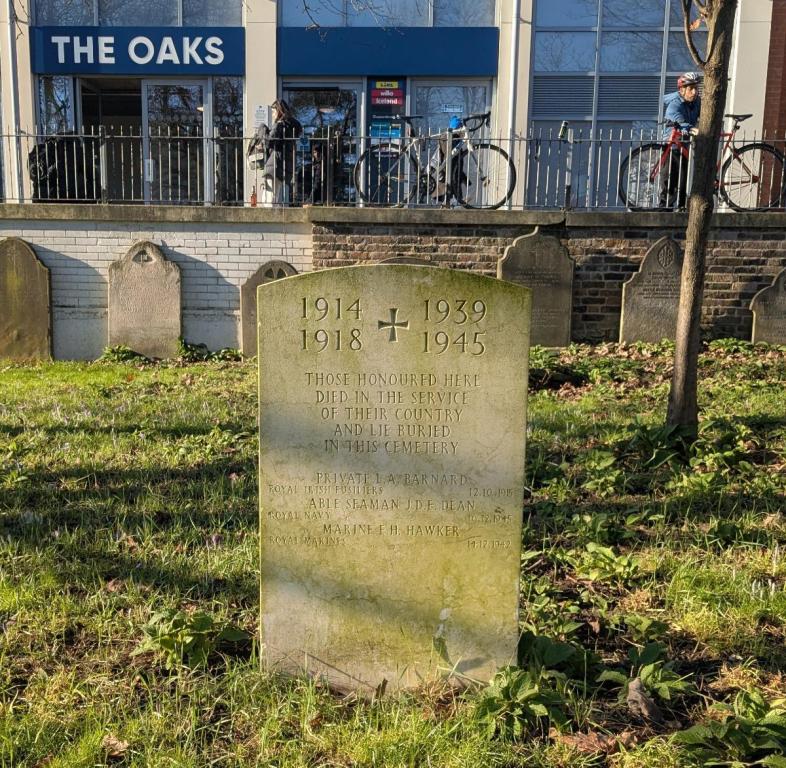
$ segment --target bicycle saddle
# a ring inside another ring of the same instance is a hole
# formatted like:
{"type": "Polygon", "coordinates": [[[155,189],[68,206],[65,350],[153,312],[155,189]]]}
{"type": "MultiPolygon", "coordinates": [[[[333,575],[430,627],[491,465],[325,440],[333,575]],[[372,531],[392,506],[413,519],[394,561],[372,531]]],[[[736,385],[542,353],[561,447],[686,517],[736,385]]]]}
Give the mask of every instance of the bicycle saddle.
{"type": "Polygon", "coordinates": [[[753,116],[753,113],[747,114],[734,114],[728,113],[723,116],[734,119],[737,122],[742,122],[753,116]]]}

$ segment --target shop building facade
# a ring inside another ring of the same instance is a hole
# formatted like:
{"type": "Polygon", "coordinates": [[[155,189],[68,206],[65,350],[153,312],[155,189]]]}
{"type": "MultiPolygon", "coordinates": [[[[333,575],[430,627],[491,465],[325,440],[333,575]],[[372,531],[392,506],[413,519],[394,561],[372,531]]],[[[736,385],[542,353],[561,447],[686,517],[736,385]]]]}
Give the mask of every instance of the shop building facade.
{"type": "MultiPolygon", "coordinates": [[[[576,131],[654,129],[662,115],[662,98],[681,71],[694,68],[682,40],[679,0],[317,0],[15,0],[3,3],[0,55],[3,149],[3,193],[7,200],[43,198],[31,170],[31,153],[53,135],[82,137],[43,149],[68,166],[56,183],[67,188],[81,185],[84,198],[112,202],[240,204],[250,201],[253,186],[245,165],[245,147],[260,123],[270,121],[268,105],[279,96],[289,100],[304,128],[304,143],[330,135],[363,138],[343,144],[345,173],[367,139],[401,135],[400,114],[421,114],[420,129],[434,132],[445,128],[452,115],[491,112],[489,135],[502,142],[553,129],[567,119],[576,131]]],[[[739,9],[728,110],[754,113],[747,132],[762,132],[774,17],[772,0],[743,0],[739,9]]],[[[335,183],[335,202],[353,202],[349,184],[335,183]]]]}

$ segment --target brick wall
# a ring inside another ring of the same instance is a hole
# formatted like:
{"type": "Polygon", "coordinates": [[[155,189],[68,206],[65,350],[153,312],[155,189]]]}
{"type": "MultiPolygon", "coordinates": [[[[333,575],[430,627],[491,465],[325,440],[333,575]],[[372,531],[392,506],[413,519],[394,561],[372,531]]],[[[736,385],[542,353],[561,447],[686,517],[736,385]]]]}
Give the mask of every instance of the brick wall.
{"type": "MultiPolygon", "coordinates": [[[[648,248],[659,238],[668,235],[681,242],[684,238],[684,216],[672,214],[576,214],[555,223],[542,213],[541,232],[558,235],[576,262],[572,324],[574,341],[618,340],[622,284],[634,274],[648,248]]],[[[400,256],[427,258],[442,265],[495,276],[496,262],[516,237],[532,231],[539,218],[532,214],[514,225],[501,223],[489,225],[416,223],[320,222],[314,225],[313,256],[315,269],[339,266],[400,256]]],[[[769,285],[778,271],[786,266],[786,245],[783,228],[786,218],[762,217],[747,215],[719,214],[710,238],[703,318],[704,333],[712,338],[731,336],[750,340],[753,319],[748,307],[755,292],[769,285]],[[738,221],[741,229],[731,226],[738,221]]]]}
{"type": "MultiPolygon", "coordinates": [[[[139,240],[152,240],[181,268],[184,336],[188,342],[207,344],[211,349],[239,346],[239,288],[264,262],[286,260],[300,272],[403,256],[424,258],[445,266],[493,276],[508,244],[537,227],[560,238],[576,262],[572,321],[574,341],[616,340],[618,336],[622,285],[636,270],[647,248],[665,234],[682,240],[686,216],[678,214],[592,213],[561,213],[517,211],[389,210],[322,208],[296,209],[233,209],[102,206],[0,206],[0,237],[17,236],[27,241],[50,271],[52,284],[53,343],[56,359],[95,358],[107,344],[108,266],[139,240]]],[[[710,239],[703,322],[708,336],[751,338],[750,298],[786,266],[786,214],[716,214],[710,239]]]]}
{"type": "Polygon", "coordinates": [[[763,127],[765,136],[775,136],[777,132],[783,137],[783,127],[786,123],[786,0],[772,0],[773,5],[770,38],[763,127]]]}

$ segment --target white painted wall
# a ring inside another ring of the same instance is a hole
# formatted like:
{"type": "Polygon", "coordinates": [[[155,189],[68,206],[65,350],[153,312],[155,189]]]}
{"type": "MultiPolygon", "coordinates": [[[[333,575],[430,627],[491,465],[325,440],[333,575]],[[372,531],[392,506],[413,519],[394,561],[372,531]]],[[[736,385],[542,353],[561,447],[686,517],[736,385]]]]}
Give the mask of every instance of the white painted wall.
{"type": "Polygon", "coordinates": [[[730,86],[727,101],[727,112],[736,113],[753,113],[754,117],[744,123],[742,128],[747,136],[752,137],[754,133],[760,138],[763,124],[773,3],[772,0],[745,0],[738,5],[735,41],[730,70],[730,86]]]}
{"type": "Polygon", "coordinates": [[[261,265],[270,260],[282,260],[292,264],[299,272],[312,270],[311,226],[306,224],[271,224],[249,225],[210,223],[158,223],[151,227],[117,222],[0,220],[0,237],[19,237],[28,242],[44,265],[50,270],[54,353],[55,359],[96,359],[108,344],[108,268],[139,240],[150,240],[161,247],[166,257],[179,265],[181,274],[183,336],[189,343],[205,343],[211,350],[239,347],[240,287],[261,265]]]}

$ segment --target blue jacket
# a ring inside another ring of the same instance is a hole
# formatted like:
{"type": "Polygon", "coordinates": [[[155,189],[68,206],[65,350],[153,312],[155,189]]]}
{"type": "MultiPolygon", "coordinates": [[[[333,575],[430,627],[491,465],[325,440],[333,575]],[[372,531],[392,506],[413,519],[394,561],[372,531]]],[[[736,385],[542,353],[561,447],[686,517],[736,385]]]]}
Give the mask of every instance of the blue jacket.
{"type": "MultiPolygon", "coordinates": [[[[683,131],[688,131],[690,128],[695,127],[698,121],[701,109],[701,101],[699,96],[694,102],[688,102],[682,99],[678,90],[665,96],[663,102],[666,108],[664,118],[668,122],[677,123],[683,131]]],[[[671,126],[667,126],[665,133],[667,137],[671,132],[671,126]]]]}

